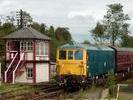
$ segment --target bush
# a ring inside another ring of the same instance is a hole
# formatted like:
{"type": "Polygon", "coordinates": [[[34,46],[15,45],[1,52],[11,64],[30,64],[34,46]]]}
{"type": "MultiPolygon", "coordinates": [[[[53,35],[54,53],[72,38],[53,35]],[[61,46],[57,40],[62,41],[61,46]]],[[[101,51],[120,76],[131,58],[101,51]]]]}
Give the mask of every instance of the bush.
{"type": "Polygon", "coordinates": [[[108,73],[107,78],[106,85],[107,87],[111,87],[116,84],[115,80],[115,76],[111,73],[108,73]]]}

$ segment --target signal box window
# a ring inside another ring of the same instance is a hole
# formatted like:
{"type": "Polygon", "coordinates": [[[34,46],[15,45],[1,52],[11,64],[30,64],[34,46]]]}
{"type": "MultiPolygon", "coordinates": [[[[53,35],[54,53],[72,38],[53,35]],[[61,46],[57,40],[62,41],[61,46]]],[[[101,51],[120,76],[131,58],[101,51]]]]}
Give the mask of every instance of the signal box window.
{"type": "Polygon", "coordinates": [[[75,55],[74,53],[75,57],[75,60],[82,60],[83,58],[83,51],[79,50],[75,51],[75,55]]]}
{"type": "Polygon", "coordinates": [[[61,60],[66,59],[66,51],[62,50],[60,50],[59,53],[59,59],[63,59],[61,60]]]}
{"type": "Polygon", "coordinates": [[[27,77],[28,78],[32,78],[33,76],[33,68],[28,68],[26,69],[27,77]]]}
{"type": "Polygon", "coordinates": [[[73,59],[73,51],[68,51],[68,59],[71,60],[73,59]]]}

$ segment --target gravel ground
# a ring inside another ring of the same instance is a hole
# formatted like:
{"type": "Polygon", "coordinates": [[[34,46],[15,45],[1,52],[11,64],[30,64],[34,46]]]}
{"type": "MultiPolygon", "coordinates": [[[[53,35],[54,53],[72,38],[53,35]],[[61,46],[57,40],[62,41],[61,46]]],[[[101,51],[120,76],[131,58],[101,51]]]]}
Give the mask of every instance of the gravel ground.
{"type": "Polygon", "coordinates": [[[96,87],[92,88],[94,87],[91,88],[84,91],[82,89],[79,91],[70,93],[66,93],[64,94],[59,96],[58,100],[102,100],[100,98],[102,94],[103,88],[94,88],[96,87]]]}

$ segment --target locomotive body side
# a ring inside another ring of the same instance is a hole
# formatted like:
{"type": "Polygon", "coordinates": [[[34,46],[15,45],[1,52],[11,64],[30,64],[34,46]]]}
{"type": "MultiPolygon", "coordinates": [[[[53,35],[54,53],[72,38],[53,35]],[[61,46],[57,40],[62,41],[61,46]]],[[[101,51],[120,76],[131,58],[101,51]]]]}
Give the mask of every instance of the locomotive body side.
{"type": "Polygon", "coordinates": [[[86,50],[84,48],[75,46],[65,46],[61,47],[57,49],[56,65],[57,71],[56,69],[57,73],[57,80],[59,83],[59,84],[68,88],[69,87],[80,87],[83,83],[84,85],[84,83],[86,79],[86,50]]]}
{"type": "Polygon", "coordinates": [[[115,68],[116,72],[117,73],[123,73],[130,72],[133,68],[133,49],[131,48],[114,48],[116,53],[116,58],[115,56],[116,62],[116,70],[115,68]]]}
{"type": "Polygon", "coordinates": [[[100,78],[104,78],[109,72],[113,74],[114,73],[115,65],[115,51],[111,48],[103,46],[86,46],[87,53],[88,57],[87,62],[87,77],[88,81],[93,79],[93,80],[97,78],[97,79],[100,78]]]}

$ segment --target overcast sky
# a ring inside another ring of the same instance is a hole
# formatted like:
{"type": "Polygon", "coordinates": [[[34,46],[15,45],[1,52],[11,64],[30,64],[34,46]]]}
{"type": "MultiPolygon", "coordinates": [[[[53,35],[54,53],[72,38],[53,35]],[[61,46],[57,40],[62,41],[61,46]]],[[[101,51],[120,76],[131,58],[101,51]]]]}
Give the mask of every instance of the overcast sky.
{"type": "Polygon", "coordinates": [[[69,28],[71,33],[72,33],[73,38],[77,41],[82,41],[87,40],[91,41],[90,35],[89,32],[95,25],[97,21],[102,20],[103,17],[106,13],[108,3],[109,4],[116,3],[120,3],[125,7],[123,8],[124,12],[125,13],[129,14],[129,15],[131,19],[129,22],[131,24],[130,26],[130,30],[133,30],[133,7],[133,0],[0,0],[0,15],[7,15],[12,11],[16,11],[20,9],[22,9],[30,13],[34,20],[35,21],[39,22],[44,23],[49,26],[49,25],[58,26],[62,26],[67,27],[69,28]]]}

